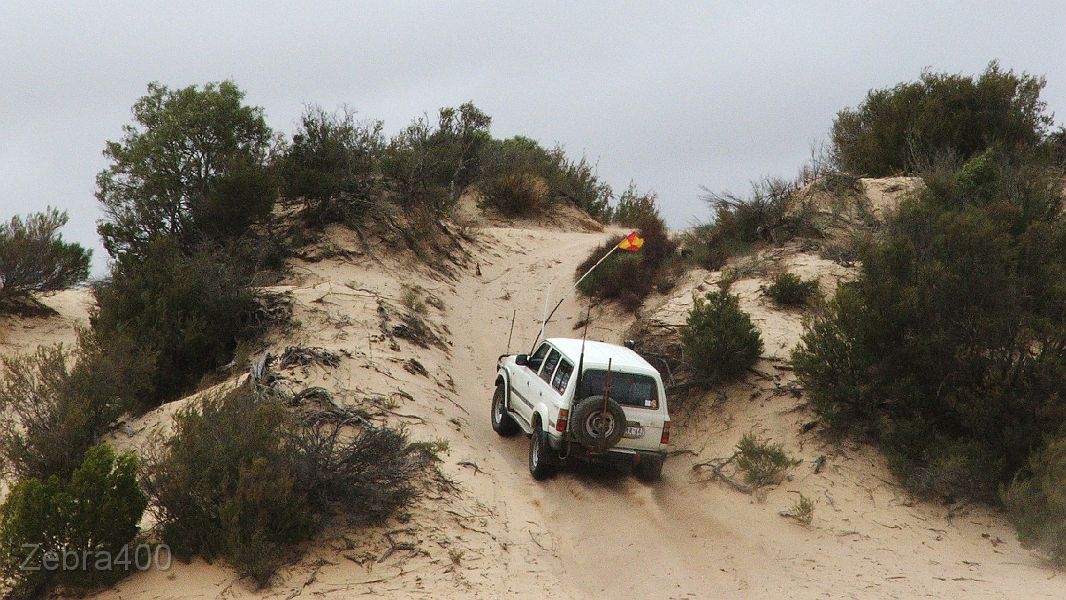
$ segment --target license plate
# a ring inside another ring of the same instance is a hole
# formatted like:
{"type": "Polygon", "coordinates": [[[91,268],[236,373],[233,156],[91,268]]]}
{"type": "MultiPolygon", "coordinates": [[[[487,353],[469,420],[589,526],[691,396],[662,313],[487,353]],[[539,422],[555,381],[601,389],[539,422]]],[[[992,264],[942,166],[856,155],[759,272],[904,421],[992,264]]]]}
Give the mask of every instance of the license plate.
{"type": "Polygon", "coordinates": [[[627,426],[624,435],[625,438],[629,438],[631,439],[644,437],[645,431],[644,426],[627,426]]]}

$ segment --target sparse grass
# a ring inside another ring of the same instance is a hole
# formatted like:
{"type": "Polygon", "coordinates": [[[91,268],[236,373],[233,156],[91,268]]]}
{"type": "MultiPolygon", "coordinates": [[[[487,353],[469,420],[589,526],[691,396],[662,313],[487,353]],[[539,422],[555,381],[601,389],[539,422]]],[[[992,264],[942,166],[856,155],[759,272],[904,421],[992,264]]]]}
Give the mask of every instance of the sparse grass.
{"type": "Polygon", "coordinates": [[[404,285],[401,293],[400,300],[403,305],[411,311],[420,315],[425,315],[428,311],[427,305],[423,299],[423,290],[418,286],[414,286],[404,285]]]}
{"type": "Polygon", "coordinates": [[[815,506],[813,500],[798,492],[798,498],[789,510],[781,512],[781,516],[793,519],[805,526],[810,526],[813,520],[815,506]]]}
{"type": "Polygon", "coordinates": [[[745,481],[755,489],[768,485],[773,485],[781,482],[787,470],[796,463],[783,449],[782,445],[758,438],[754,433],[746,433],[737,444],[735,461],[738,468],[744,475],[745,481]]]}
{"type": "Polygon", "coordinates": [[[434,461],[441,461],[440,455],[448,452],[450,445],[448,441],[443,439],[439,439],[432,441],[424,441],[412,442],[408,445],[410,450],[423,453],[426,456],[434,461]]]}
{"type": "Polygon", "coordinates": [[[457,548],[449,549],[449,558],[452,564],[457,566],[460,565],[466,551],[457,548]]]}

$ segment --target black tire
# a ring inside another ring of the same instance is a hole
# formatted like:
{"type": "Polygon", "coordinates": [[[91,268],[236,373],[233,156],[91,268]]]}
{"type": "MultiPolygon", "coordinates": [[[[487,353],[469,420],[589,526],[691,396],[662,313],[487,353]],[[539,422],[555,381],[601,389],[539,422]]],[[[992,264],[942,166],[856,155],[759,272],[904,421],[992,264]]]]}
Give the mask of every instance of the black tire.
{"type": "Polygon", "coordinates": [[[606,413],[603,412],[604,396],[590,396],[582,400],[576,405],[570,420],[570,427],[575,434],[579,443],[592,450],[602,452],[616,445],[622,438],[625,432],[627,422],[625,414],[621,406],[612,399],[608,399],[606,413]]]}
{"type": "Polygon", "coordinates": [[[637,478],[643,481],[652,482],[660,480],[665,459],[645,456],[634,466],[634,473],[637,478]]]}
{"type": "Polygon", "coordinates": [[[519,429],[518,425],[507,411],[504,401],[504,393],[505,389],[504,384],[497,385],[493,396],[490,417],[493,430],[502,437],[509,437],[514,435],[519,429]]]}
{"type": "Polygon", "coordinates": [[[534,431],[530,437],[529,455],[528,464],[530,473],[535,480],[543,480],[550,476],[555,471],[556,463],[547,439],[547,433],[542,429],[538,423],[535,427],[534,431]]]}

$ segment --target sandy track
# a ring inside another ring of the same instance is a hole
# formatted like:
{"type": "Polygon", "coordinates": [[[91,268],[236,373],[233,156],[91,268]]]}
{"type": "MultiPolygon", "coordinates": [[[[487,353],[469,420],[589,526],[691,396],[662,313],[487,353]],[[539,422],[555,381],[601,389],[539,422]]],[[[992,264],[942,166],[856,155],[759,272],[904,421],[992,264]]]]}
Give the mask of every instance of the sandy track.
{"type": "MultiPolygon", "coordinates": [[[[512,307],[518,310],[512,352],[528,348],[537,331],[545,293],[552,282],[555,299],[569,285],[576,264],[604,239],[604,234],[552,233],[514,229],[484,229],[482,242],[498,256],[481,263],[482,276],[459,283],[449,321],[459,355],[470,358],[457,368],[458,398],[482,426],[472,428],[470,440],[494,472],[492,484],[500,513],[508,515],[510,527],[535,528],[525,521],[534,520],[549,533],[540,542],[554,559],[569,597],[701,598],[706,597],[812,598],[823,597],[1066,597],[1066,582],[1018,545],[1010,529],[984,508],[939,506],[915,501],[893,482],[880,456],[864,446],[837,451],[816,436],[797,433],[809,416],[792,396],[774,394],[775,387],[792,379],[790,371],[774,369],[780,362],[761,361],[758,369],[772,374],[777,382],[743,382],[729,388],[711,410],[675,410],[675,448],[692,450],[698,456],[678,455],[668,461],[663,481],[651,486],[609,469],[586,467],[565,470],[545,483],[533,482],[526,469],[527,438],[500,439],[489,427],[487,413],[496,356],[504,351],[512,307]],[[793,470],[793,479],[768,492],[761,502],[717,484],[697,482],[691,464],[715,456],[727,456],[738,437],[751,429],[781,442],[804,463],[793,470]],[[815,525],[807,529],[777,515],[794,501],[798,491],[816,499],[815,525]],[[810,464],[828,454],[828,468],[815,475],[810,464]]],[[[733,287],[768,339],[785,340],[767,352],[772,359],[786,356],[800,329],[797,315],[777,312],[760,299],[758,280],[747,280],[733,287]]],[[[616,313],[594,311],[593,337],[617,342],[630,322],[616,313]]],[[[832,285],[840,275],[837,266],[811,256],[788,256],[784,263],[808,276],[822,269],[832,285]]],[[[585,310],[574,298],[565,302],[548,330],[551,335],[576,335],[571,327],[585,310]]],[[[686,304],[693,290],[681,288],[666,305],[686,304]]]]}

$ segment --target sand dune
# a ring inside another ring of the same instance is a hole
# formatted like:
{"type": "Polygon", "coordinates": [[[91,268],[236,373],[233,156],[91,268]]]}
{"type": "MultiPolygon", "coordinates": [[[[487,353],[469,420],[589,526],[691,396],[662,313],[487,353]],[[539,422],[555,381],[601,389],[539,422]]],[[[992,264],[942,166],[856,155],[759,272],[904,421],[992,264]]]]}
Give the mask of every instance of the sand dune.
{"type": "MultiPolygon", "coordinates": [[[[995,513],[981,507],[941,505],[914,500],[894,481],[880,456],[867,447],[835,446],[800,428],[813,418],[792,389],[793,376],[785,361],[802,329],[802,314],[774,308],[760,291],[773,269],[818,278],[827,293],[851,271],[790,246],[754,256],[762,266],[733,284],[766,339],[766,353],[749,379],[685,402],[675,412],[674,450],[661,482],[650,485],[609,469],[575,468],[539,484],[527,475],[525,438],[499,439],[489,426],[488,411],[496,357],[506,351],[512,311],[517,311],[511,352],[528,348],[536,333],[549,286],[556,296],[571,284],[574,268],[608,233],[471,220],[464,262],[445,273],[393,254],[369,254],[356,236],[337,231],[332,242],[345,253],[322,261],[293,263],[292,276],[274,289],[293,295],[300,328],[267,341],[274,353],[296,343],[342,352],[340,367],[292,367],[283,373],[294,386],[323,385],[345,404],[363,406],[386,422],[407,427],[413,439],[447,441],[438,477],[432,477],[415,508],[381,528],[353,531],[338,523],[312,543],[303,558],[282,570],[274,587],[257,591],[222,564],[176,564],[170,571],[141,573],[100,594],[100,598],[280,598],[377,596],[403,598],[589,598],[612,597],[651,598],[885,598],[940,597],[1013,598],[1066,597],[1066,582],[1018,544],[1012,532],[995,513]],[[802,461],[787,480],[757,499],[706,479],[692,465],[725,455],[748,430],[773,439],[802,461]],[[426,304],[420,316],[442,343],[425,347],[396,335],[393,326],[409,313],[410,290],[426,304]],[[816,501],[813,525],[807,528],[778,515],[793,503],[799,492],[816,501]],[[818,457],[825,457],[824,469],[814,473],[818,457]]],[[[79,299],[59,322],[29,326],[4,321],[4,353],[69,337],[70,323],[84,318],[85,302],[79,299]]],[[[721,273],[693,272],[668,296],[655,298],[641,313],[650,320],[679,324],[693,294],[715,285],[721,273]]],[[[144,447],[179,405],[174,403],[129,423],[112,437],[122,448],[144,447]]],[[[633,318],[613,309],[596,308],[589,336],[619,342],[633,318]]],[[[551,335],[570,335],[585,306],[573,297],[565,302],[548,329],[551,335]]]]}

